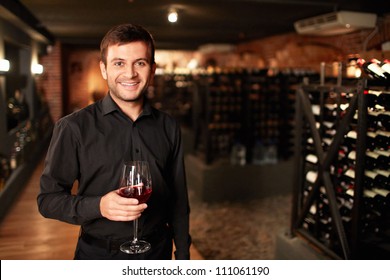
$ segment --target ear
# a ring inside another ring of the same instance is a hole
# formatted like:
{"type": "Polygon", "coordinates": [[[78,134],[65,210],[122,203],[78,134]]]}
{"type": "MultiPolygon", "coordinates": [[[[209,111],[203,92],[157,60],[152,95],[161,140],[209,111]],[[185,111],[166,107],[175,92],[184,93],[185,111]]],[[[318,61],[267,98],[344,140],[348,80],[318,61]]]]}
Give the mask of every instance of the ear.
{"type": "Polygon", "coordinates": [[[157,66],[157,65],[158,64],[154,63],[151,68],[151,76],[152,80],[154,77],[157,66]]]}
{"type": "Polygon", "coordinates": [[[157,64],[155,63],[153,63],[152,67],[151,71],[152,69],[152,74],[156,74],[155,73],[157,67],[157,64]]]}
{"type": "Polygon", "coordinates": [[[107,73],[105,64],[101,61],[100,62],[100,68],[102,76],[104,80],[107,80],[107,73]]]}

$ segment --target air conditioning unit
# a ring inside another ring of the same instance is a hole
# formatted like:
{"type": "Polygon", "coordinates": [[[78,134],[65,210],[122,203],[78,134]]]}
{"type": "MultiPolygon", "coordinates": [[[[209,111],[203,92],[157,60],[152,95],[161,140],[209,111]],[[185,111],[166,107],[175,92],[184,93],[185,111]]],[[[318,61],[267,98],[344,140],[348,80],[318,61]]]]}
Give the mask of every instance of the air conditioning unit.
{"type": "Polygon", "coordinates": [[[336,35],[349,33],[357,30],[375,28],[377,18],[376,14],[346,11],[340,11],[326,14],[296,21],[294,24],[295,29],[298,34],[311,35],[327,36],[332,35],[336,35]]]}

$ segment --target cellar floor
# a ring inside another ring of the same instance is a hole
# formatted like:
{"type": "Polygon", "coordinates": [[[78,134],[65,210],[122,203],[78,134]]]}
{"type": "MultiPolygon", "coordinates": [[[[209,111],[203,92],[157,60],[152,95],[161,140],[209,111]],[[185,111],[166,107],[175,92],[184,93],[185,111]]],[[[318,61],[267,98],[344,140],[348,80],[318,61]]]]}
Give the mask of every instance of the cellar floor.
{"type": "Polygon", "coordinates": [[[231,202],[227,201],[223,202],[208,203],[197,200],[191,190],[190,185],[191,219],[191,233],[194,245],[203,257],[210,260],[270,260],[275,259],[276,241],[277,235],[289,228],[290,224],[292,199],[292,195],[282,195],[238,202],[231,202]]]}

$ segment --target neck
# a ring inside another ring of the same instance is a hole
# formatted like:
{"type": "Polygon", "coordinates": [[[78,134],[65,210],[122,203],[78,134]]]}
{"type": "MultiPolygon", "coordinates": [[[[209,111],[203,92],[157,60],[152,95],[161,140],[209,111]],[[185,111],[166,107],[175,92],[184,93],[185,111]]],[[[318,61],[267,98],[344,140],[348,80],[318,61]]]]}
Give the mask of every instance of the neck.
{"type": "Polygon", "coordinates": [[[115,96],[111,94],[112,98],[125,115],[126,115],[133,121],[135,121],[142,112],[143,110],[144,101],[144,97],[141,98],[133,101],[126,101],[119,99],[115,96]]]}

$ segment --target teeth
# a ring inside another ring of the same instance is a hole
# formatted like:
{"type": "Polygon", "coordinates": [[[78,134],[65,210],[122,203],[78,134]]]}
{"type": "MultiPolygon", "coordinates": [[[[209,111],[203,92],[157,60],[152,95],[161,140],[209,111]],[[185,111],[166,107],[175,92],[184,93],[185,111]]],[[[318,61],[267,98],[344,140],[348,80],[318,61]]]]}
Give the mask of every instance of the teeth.
{"type": "Polygon", "coordinates": [[[137,84],[139,84],[135,82],[133,83],[128,83],[122,82],[121,84],[125,86],[135,86],[137,84]]]}

